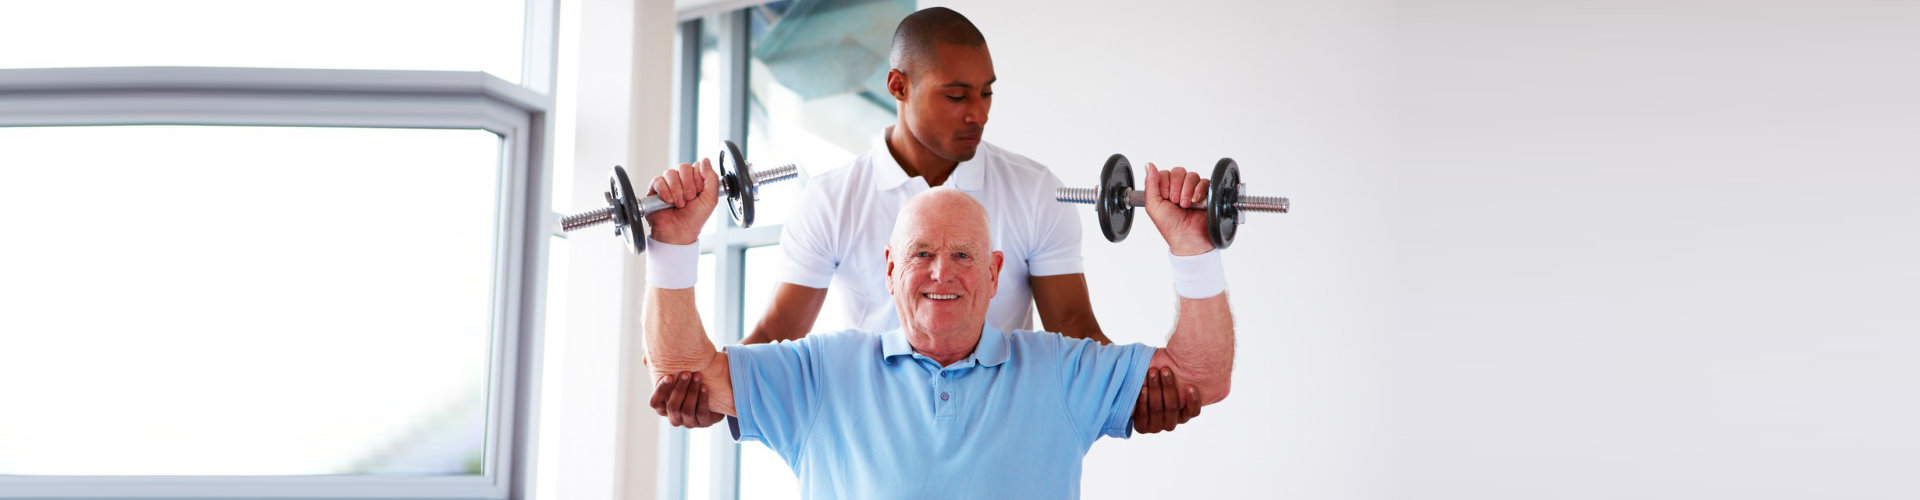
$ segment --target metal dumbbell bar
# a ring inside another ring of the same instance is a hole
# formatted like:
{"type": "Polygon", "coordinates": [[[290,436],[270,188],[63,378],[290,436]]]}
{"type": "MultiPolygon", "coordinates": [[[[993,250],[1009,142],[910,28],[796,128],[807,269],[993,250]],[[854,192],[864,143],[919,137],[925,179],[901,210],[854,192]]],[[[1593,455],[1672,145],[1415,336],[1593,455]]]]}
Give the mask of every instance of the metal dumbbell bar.
{"type": "MultiPolygon", "coordinates": [[[[608,205],[604,208],[563,217],[561,223],[562,230],[567,232],[609,223],[614,224],[614,235],[619,236],[632,253],[644,253],[646,235],[641,221],[647,216],[674,206],[655,195],[638,198],[623,167],[615,165],[610,175],[608,191],[603,195],[608,205]]],[[[792,179],[798,176],[798,167],[791,163],[763,171],[754,171],[749,163],[744,161],[736,144],[731,141],[724,141],[724,149],[717,154],[720,196],[725,201],[732,219],[741,227],[749,227],[753,224],[758,187],[764,184],[792,179]]]]}
{"type": "MultiPolygon", "coordinates": [[[[1145,193],[1136,189],[1130,163],[1122,154],[1111,155],[1102,170],[1099,185],[1093,188],[1058,188],[1056,195],[1057,202],[1092,204],[1104,236],[1111,242],[1123,241],[1130,231],[1135,207],[1145,207],[1145,193]]],[[[1236,162],[1230,158],[1223,158],[1216,164],[1203,204],[1208,213],[1209,236],[1216,248],[1224,249],[1231,245],[1246,212],[1288,213],[1289,201],[1284,197],[1246,195],[1236,162]]]]}

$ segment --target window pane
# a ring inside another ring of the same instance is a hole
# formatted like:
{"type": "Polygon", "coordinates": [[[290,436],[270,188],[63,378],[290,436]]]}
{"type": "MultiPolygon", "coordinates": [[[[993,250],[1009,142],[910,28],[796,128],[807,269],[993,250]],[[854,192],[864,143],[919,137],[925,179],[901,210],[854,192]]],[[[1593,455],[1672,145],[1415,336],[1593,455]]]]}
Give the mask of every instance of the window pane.
{"type": "MultiPolygon", "coordinates": [[[[695,116],[696,123],[695,142],[692,162],[701,159],[715,159],[726,137],[721,127],[722,115],[726,89],[723,78],[725,70],[718,47],[719,43],[717,35],[723,25],[720,16],[709,16],[702,21],[699,56],[699,75],[697,88],[695,116]]],[[[720,226],[728,223],[721,220],[726,212],[724,207],[716,210],[716,216],[710,219],[701,236],[704,240],[720,226]]]]}
{"type": "Polygon", "coordinates": [[[323,2],[298,2],[239,0],[63,0],[0,2],[0,48],[0,68],[127,66],[202,66],[485,71],[515,82],[520,82],[525,0],[335,0],[323,2]]]}
{"type": "Polygon", "coordinates": [[[7,165],[7,182],[0,182],[0,217],[10,236],[0,251],[0,378],[0,475],[436,475],[481,473],[484,463],[489,351],[493,308],[501,139],[485,131],[266,127],[127,126],[121,127],[0,128],[0,164],[7,165]]]}
{"type": "MultiPolygon", "coordinates": [[[[914,11],[913,1],[863,2],[838,8],[811,9],[788,16],[787,2],[777,2],[753,11],[749,136],[750,154],[756,168],[766,169],[787,163],[797,163],[806,173],[816,175],[845,164],[871,148],[882,130],[895,122],[894,101],[885,89],[886,60],[893,30],[899,19],[914,11]]],[[[762,187],[755,225],[782,224],[802,189],[802,182],[785,182],[762,187]]]]}

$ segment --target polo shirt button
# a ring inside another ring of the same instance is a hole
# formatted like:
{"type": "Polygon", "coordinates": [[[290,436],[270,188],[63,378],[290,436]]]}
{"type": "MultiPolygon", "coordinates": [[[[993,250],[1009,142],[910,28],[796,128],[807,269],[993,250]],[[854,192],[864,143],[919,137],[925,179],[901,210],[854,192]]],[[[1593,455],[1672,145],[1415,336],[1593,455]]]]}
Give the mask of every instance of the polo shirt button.
{"type": "Polygon", "coordinates": [[[943,391],[940,395],[940,399],[943,401],[947,401],[949,398],[949,394],[943,391]]]}

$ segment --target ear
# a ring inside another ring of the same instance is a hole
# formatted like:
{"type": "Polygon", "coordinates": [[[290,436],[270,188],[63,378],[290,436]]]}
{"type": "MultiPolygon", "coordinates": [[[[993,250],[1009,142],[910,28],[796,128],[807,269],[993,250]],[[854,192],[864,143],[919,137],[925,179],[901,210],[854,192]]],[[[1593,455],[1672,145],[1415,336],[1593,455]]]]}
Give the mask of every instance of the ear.
{"type": "MultiPolygon", "coordinates": [[[[889,285],[892,283],[894,272],[894,262],[891,258],[891,248],[890,245],[883,250],[883,258],[886,263],[886,275],[889,285]]],[[[887,286],[890,296],[892,293],[892,287],[887,286]]]]}
{"type": "Polygon", "coordinates": [[[886,84],[890,95],[898,101],[904,102],[907,98],[909,83],[909,77],[902,72],[896,69],[890,69],[887,76],[886,84]]]}
{"type": "Polygon", "coordinates": [[[993,290],[997,295],[998,283],[1003,264],[1004,256],[1001,251],[992,251],[991,271],[992,277],[990,290],[993,290]]]}

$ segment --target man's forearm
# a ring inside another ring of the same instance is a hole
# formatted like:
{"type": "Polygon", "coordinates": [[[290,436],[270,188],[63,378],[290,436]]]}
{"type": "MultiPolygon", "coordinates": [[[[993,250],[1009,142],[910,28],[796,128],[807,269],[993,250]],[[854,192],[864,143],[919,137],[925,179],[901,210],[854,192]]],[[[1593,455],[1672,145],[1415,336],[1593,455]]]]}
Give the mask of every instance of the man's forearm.
{"type": "Polygon", "coordinates": [[[1197,388],[1200,404],[1212,404],[1223,400],[1229,392],[1234,356],[1234,324],[1226,293],[1222,293],[1203,299],[1179,298],[1178,318],[1173,335],[1169,338],[1166,349],[1176,374],[1182,379],[1197,388]]]}
{"type": "Polygon", "coordinates": [[[726,354],[717,351],[705,334],[694,299],[694,289],[663,289],[649,286],[643,309],[643,336],[647,351],[649,369],[656,382],[683,372],[699,373],[704,391],[690,396],[707,398],[711,411],[728,415],[735,415],[729,367],[726,354]]]}
{"type": "Polygon", "coordinates": [[[705,333],[695,302],[695,288],[664,289],[648,286],[643,309],[643,331],[650,367],[655,379],[681,372],[700,372],[705,370],[715,357],[716,349],[705,333]]]}

